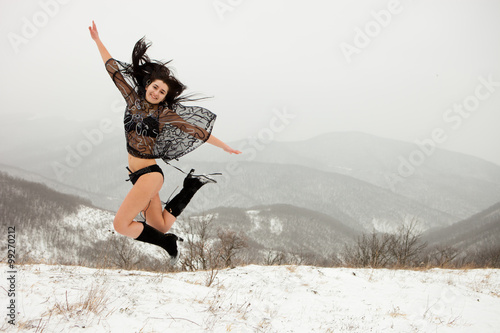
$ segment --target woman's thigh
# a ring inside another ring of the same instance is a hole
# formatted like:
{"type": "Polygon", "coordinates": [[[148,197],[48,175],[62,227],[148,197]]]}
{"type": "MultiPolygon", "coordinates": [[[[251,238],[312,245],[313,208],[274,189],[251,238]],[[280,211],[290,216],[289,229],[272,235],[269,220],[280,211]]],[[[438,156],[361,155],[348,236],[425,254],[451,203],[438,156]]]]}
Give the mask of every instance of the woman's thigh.
{"type": "MultiPolygon", "coordinates": [[[[135,217],[146,208],[149,202],[157,195],[161,188],[163,183],[163,178],[161,174],[156,172],[152,172],[141,176],[129,192],[119,208],[115,216],[115,228],[126,227],[131,224],[135,217]]],[[[142,226],[139,227],[142,231],[142,226]]],[[[116,229],[119,233],[120,230],[116,229]]]]}

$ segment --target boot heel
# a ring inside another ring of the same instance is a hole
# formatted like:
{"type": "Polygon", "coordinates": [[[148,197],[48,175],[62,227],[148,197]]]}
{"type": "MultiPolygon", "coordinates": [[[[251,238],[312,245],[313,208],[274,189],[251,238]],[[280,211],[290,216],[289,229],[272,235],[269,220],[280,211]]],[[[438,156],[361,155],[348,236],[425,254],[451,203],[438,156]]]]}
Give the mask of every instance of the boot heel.
{"type": "Polygon", "coordinates": [[[191,169],[190,173],[187,176],[185,180],[184,185],[185,187],[189,186],[189,184],[193,185],[196,183],[198,183],[198,187],[204,185],[208,183],[217,183],[217,181],[213,178],[209,176],[215,176],[222,175],[222,173],[201,174],[199,175],[194,174],[195,169],[191,169]],[[197,180],[198,182],[194,182],[197,180]]]}

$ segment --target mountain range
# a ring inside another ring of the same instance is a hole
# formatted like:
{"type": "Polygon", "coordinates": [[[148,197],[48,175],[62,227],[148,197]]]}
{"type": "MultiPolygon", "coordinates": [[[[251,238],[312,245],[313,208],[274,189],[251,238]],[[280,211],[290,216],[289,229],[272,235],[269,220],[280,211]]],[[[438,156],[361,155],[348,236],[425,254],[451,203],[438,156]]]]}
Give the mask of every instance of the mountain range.
{"type": "MultiPolygon", "coordinates": [[[[423,230],[446,227],[482,211],[500,201],[500,166],[477,158],[441,149],[387,139],[356,132],[342,132],[322,135],[312,139],[298,142],[266,142],[255,138],[231,143],[232,147],[241,149],[243,154],[235,156],[207,144],[172,164],[186,171],[193,167],[199,173],[222,172],[223,176],[218,178],[218,184],[210,184],[200,190],[189,207],[191,213],[201,213],[218,207],[249,208],[261,205],[286,205],[326,215],[358,231],[393,231],[406,220],[418,220],[423,230]],[[424,156],[418,166],[413,156],[424,156]]],[[[126,154],[123,137],[115,133],[94,138],[94,145],[89,131],[79,140],[63,143],[54,141],[43,145],[44,149],[25,149],[22,155],[5,155],[9,165],[0,166],[0,169],[28,179],[40,178],[51,187],[67,193],[79,195],[92,201],[95,206],[115,211],[132,185],[127,181],[126,154]]],[[[160,195],[165,201],[178,190],[185,175],[159,161],[165,173],[164,187],[160,195]]]]}
{"type": "MultiPolygon", "coordinates": [[[[139,263],[141,268],[164,267],[165,258],[157,248],[116,234],[112,228],[113,213],[95,207],[87,200],[55,191],[42,184],[12,177],[0,172],[0,223],[4,228],[14,226],[16,230],[16,240],[24,247],[17,257],[20,262],[41,262],[101,267],[129,267],[133,263],[139,263]]],[[[196,224],[201,219],[212,219],[209,238],[215,238],[219,230],[231,231],[243,237],[247,242],[253,260],[258,260],[270,252],[288,254],[314,263],[324,262],[328,264],[336,261],[346,248],[356,243],[362,233],[352,225],[347,225],[326,214],[286,204],[252,206],[248,208],[220,207],[205,211],[202,215],[192,214],[183,215],[174,225],[173,232],[185,238],[189,237],[189,220],[193,219],[196,224]]],[[[500,202],[464,220],[447,227],[427,230],[421,237],[430,247],[455,248],[462,257],[479,253],[487,254],[497,254],[500,241],[500,202]]],[[[5,249],[5,243],[0,249],[5,249]]]]}

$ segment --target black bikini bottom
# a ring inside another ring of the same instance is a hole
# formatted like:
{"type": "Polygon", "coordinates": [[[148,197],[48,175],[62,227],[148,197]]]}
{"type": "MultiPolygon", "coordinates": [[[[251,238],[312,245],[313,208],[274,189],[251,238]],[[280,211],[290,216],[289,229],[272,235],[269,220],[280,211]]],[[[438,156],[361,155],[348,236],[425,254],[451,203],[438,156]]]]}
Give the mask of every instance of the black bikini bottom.
{"type": "Polygon", "coordinates": [[[154,172],[159,172],[164,178],[164,175],[160,167],[156,164],[149,166],[138,170],[134,172],[133,172],[127,167],[126,167],[130,173],[129,175],[129,179],[127,179],[127,181],[131,181],[134,186],[135,184],[139,178],[143,175],[154,172]]]}

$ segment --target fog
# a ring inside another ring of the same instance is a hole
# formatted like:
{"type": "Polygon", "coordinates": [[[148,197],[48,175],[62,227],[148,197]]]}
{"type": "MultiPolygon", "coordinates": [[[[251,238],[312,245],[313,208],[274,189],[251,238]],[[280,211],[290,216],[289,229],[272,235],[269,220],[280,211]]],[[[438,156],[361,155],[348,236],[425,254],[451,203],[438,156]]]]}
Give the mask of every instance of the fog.
{"type": "MultiPolygon", "coordinates": [[[[455,0],[313,1],[256,0],[172,1],[77,1],[63,0],[14,1],[0,0],[2,75],[1,90],[3,129],[0,135],[2,153],[47,144],[49,138],[59,138],[61,147],[84,127],[97,129],[102,119],[113,119],[119,129],[122,106],[121,96],[107,75],[97,49],[89,34],[88,27],[94,19],[102,40],[114,58],[130,62],[132,48],[137,40],[144,36],[154,44],[148,53],[152,59],[173,60],[172,65],[179,79],[189,87],[188,91],[212,98],[195,102],[219,115],[213,133],[225,142],[256,136],[262,128],[270,128],[276,141],[296,141],[335,131],[357,131],[409,142],[426,142],[441,148],[472,155],[500,165],[499,143],[500,139],[500,44],[498,40],[500,29],[500,2],[455,0]],[[286,126],[272,126],[277,114],[287,114],[286,126]]],[[[3,156],[0,162],[9,163],[3,156]]]]}

